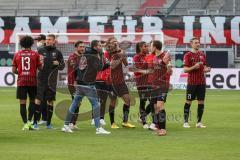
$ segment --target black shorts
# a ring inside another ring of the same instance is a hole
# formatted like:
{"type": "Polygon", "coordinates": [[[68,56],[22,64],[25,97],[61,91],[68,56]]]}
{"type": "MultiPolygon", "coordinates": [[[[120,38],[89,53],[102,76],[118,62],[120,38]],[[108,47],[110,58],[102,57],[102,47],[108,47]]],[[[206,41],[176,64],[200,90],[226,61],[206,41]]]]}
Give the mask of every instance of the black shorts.
{"type": "Polygon", "coordinates": [[[29,96],[30,100],[34,100],[36,96],[37,92],[37,87],[35,86],[18,86],[17,88],[16,95],[17,99],[24,100],[28,99],[27,98],[27,94],[29,96]]]}
{"type": "Polygon", "coordinates": [[[36,99],[41,100],[39,101],[43,101],[45,99],[47,101],[55,101],[56,97],[55,99],[56,95],[56,90],[52,89],[47,86],[38,85],[37,88],[37,94],[36,99]]]}
{"type": "Polygon", "coordinates": [[[187,85],[186,98],[186,100],[190,100],[191,101],[196,99],[197,97],[197,100],[205,100],[206,86],[207,85],[187,85]]]}
{"type": "Polygon", "coordinates": [[[126,84],[125,83],[121,83],[123,84],[112,85],[112,89],[114,94],[117,96],[121,97],[126,94],[129,94],[128,88],[126,84]]]}
{"type": "Polygon", "coordinates": [[[97,90],[105,91],[109,91],[109,85],[108,85],[104,82],[99,82],[97,81],[95,85],[97,90]]]}
{"type": "Polygon", "coordinates": [[[143,100],[148,100],[149,99],[150,100],[151,95],[151,91],[152,89],[150,87],[146,86],[142,87],[137,87],[139,98],[143,100]]]}
{"type": "Polygon", "coordinates": [[[166,89],[158,88],[154,89],[153,89],[151,93],[151,102],[155,104],[156,103],[158,102],[156,101],[161,101],[166,102],[167,98],[167,93],[168,93],[166,89]]]}

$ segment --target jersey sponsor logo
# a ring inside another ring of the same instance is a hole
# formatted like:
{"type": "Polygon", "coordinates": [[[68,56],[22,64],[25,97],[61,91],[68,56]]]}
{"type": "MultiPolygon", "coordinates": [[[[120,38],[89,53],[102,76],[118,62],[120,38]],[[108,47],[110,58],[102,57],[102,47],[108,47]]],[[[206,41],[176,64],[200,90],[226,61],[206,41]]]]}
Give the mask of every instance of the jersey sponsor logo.
{"type": "Polygon", "coordinates": [[[57,54],[54,52],[53,51],[52,56],[55,60],[57,54]]]}

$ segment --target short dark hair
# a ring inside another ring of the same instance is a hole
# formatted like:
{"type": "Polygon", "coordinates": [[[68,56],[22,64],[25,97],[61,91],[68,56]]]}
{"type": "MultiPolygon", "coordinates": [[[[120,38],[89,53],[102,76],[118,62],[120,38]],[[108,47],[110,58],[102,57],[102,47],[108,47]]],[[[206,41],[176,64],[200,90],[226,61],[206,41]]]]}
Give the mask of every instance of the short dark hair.
{"type": "Polygon", "coordinates": [[[92,48],[96,47],[98,45],[99,41],[97,40],[92,40],[90,46],[92,48]]]}
{"type": "Polygon", "coordinates": [[[31,48],[34,43],[34,39],[30,36],[25,36],[21,38],[20,41],[20,46],[24,48],[31,48]]]}
{"type": "Polygon", "coordinates": [[[140,42],[139,41],[136,45],[136,53],[140,53],[141,51],[141,47],[145,44],[147,43],[143,41],[140,42]]]}
{"type": "Polygon", "coordinates": [[[155,48],[156,46],[156,49],[161,50],[162,48],[162,42],[158,40],[154,40],[153,42],[152,40],[152,44],[155,48]]]}
{"type": "Polygon", "coordinates": [[[76,48],[80,45],[78,44],[83,44],[85,42],[81,41],[76,41],[78,42],[75,42],[74,47],[76,48]]]}
{"type": "Polygon", "coordinates": [[[47,37],[53,37],[51,38],[56,39],[56,36],[53,34],[48,34],[47,37]]]}
{"type": "Polygon", "coordinates": [[[41,41],[42,40],[46,40],[46,36],[42,34],[41,34],[34,39],[34,40],[41,41]]]}

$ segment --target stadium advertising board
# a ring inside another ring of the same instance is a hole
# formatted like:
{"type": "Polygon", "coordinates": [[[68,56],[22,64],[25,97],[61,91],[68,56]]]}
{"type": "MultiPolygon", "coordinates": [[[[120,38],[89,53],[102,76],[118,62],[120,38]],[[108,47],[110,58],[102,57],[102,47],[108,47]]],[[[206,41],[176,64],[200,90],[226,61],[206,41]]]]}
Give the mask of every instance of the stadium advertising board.
{"type": "MultiPolygon", "coordinates": [[[[212,89],[223,89],[240,90],[240,69],[212,69],[210,73],[206,74],[206,76],[207,88],[212,89]]],[[[174,89],[185,89],[186,87],[187,78],[187,74],[183,72],[183,68],[174,68],[173,70],[173,74],[171,78],[171,85],[172,83],[174,89]]],[[[14,86],[16,83],[16,78],[18,77],[11,72],[11,67],[0,67],[1,78],[0,79],[0,87],[7,87],[14,86]]],[[[66,73],[59,73],[59,79],[61,79],[61,81],[65,81],[62,83],[66,83],[66,73]]]]}
{"type": "MultiPolygon", "coordinates": [[[[236,90],[240,90],[240,69],[212,69],[211,72],[206,74],[206,80],[207,88],[212,89],[223,89],[236,90]]],[[[171,78],[171,84],[172,84],[174,89],[184,89],[186,88],[187,78],[187,73],[184,73],[182,68],[176,68],[173,70],[173,74],[171,78]]]]}

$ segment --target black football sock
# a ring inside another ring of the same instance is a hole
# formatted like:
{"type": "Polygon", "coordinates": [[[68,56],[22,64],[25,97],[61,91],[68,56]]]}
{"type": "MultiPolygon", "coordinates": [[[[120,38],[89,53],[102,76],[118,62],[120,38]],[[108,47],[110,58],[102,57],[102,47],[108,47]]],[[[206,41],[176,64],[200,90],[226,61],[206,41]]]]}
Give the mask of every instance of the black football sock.
{"type": "Polygon", "coordinates": [[[158,122],[157,117],[154,113],[152,116],[152,123],[157,124],[157,120],[158,122]]]}
{"type": "MultiPolygon", "coordinates": [[[[106,99],[101,99],[100,102],[101,102],[100,105],[100,119],[104,119],[105,112],[106,108],[106,99]]],[[[104,93],[103,92],[103,94],[104,94],[104,93]]],[[[104,98],[104,97],[103,96],[103,98],[104,98]]]]}
{"type": "Polygon", "coordinates": [[[109,112],[110,122],[112,125],[115,121],[114,119],[115,113],[115,107],[110,105],[109,108],[109,112]]]}
{"type": "Polygon", "coordinates": [[[26,104],[20,104],[20,112],[22,119],[23,122],[26,123],[27,123],[27,115],[26,104]]]}
{"type": "Polygon", "coordinates": [[[34,112],[34,123],[32,124],[37,124],[39,119],[39,117],[41,114],[40,109],[40,105],[36,104],[35,103],[34,112]]]}
{"type": "Polygon", "coordinates": [[[149,103],[146,108],[146,109],[145,113],[146,111],[146,115],[148,115],[152,110],[153,104],[151,103],[149,103]]]}
{"type": "Polygon", "coordinates": [[[184,122],[187,123],[188,123],[189,116],[190,108],[190,104],[186,103],[185,102],[184,109],[184,122]]]}
{"type": "Polygon", "coordinates": [[[129,111],[129,107],[131,107],[125,104],[123,106],[123,122],[128,122],[129,111]]]}
{"type": "Polygon", "coordinates": [[[42,119],[43,121],[47,121],[47,102],[46,101],[41,104],[41,109],[42,119]]]}
{"type": "Polygon", "coordinates": [[[34,112],[35,108],[34,110],[35,106],[35,103],[31,101],[30,101],[28,109],[28,121],[32,121],[33,116],[34,114],[34,112]]]}
{"type": "Polygon", "coordinates": [[[49,105],[47,105],[47,126],[51,124],[52,117],[53,113],[53,106],[49,105]]]}
{"type": "Polygon", "coordinates": [[[146,101],[144,100],[140,100],[140,108],[139,106],[140,114],[140,118],[142,122],[143,125],[147,124],[146,123],[146,114],[145,107],[146,101]]]}
{"type": "Polygon", "coordinates": [[[152,109],[151,107],[152,120],[152,123],[157,124],[158,123],[157,120],[158,122],[156,114],[158,113],[155,114],[154,104],[152,102],[151,105],[152,109]]]}
{"type": "Polygon", "coordinates": [[[166,114],[165,110],[161,110],[158,114],[158,120],[159,128],[162,129],[166,129],[166,114]]]}
{"type": "Polygon", "coordinates": [[[198,104],[198,111],[197,115],[198,123],[201,122],[203,113],[204,111],[204,104],[198,104]]]}

